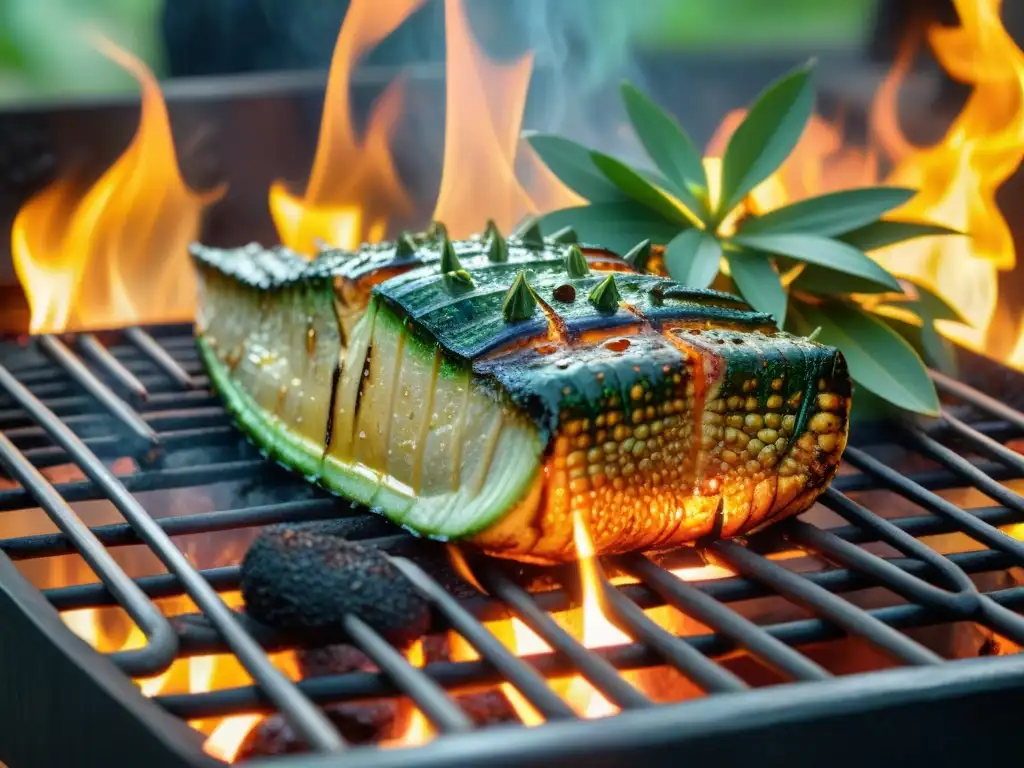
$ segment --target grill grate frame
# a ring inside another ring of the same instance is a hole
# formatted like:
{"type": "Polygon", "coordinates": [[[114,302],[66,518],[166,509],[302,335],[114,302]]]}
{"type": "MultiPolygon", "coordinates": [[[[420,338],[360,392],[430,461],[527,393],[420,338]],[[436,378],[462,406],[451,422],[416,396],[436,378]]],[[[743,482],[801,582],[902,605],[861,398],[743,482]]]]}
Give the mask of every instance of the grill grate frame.
{"type": "MultiPolygon", "coordinates": [[[[1024,544],[996,527],[1024,522],[1024,499],[998,482],[1024,476],[1024,458],[1003,443],[1024,433],[1024,414],[956,380],[933,373],[940,392],[968,405],[987,420],[968,423],[947,409],[934,425],[888,424],[883,438],[934,462],[938,468],[902,475],[860,444],[849,445],[845,461],[860,473],[839,476],[820,501],[847,523],[827,530],[798,519],[777,524],[745,545],[725,540],[702,548],[703,557],[734,570],[734,578],[686,583],[642,554],[605,558],[604,566],[636,576],[638,584],[603,587],[604,610],[635,642],[588,651],[549,615],[575,604],[572,587],[532,594],[486,558],[472,558],[473,573],[490,594],[456,598],[416,561],[426,545],[367,512],[350,515],[354,537],[383,548],[432,605],[436,631],[452,628],[477,649],[481,660],[413,666],[365,623],[352,616],[338,632],[298,635],[265,628],[226,606],[214,592],[238,588],[238,566],[197,570],[169,537],[335,517],[342,503],[325,496],[154,519],[134,497],[138,493],[258,478],[268,465],[229,423],[195,356],[190,326],[178,325],[33,339],[27,348],[0,344],[0,462],[23,488],[0,490],[0,514],[41,506],[61,531],[0,540],[0,622],[11,612],[44,614],[52,649],[81,672],[82,698],[102,682],[117,686],[116,708],[140,730],[128,748],[159,765],[211,765],[180,719],[280,710],[321,754],[259,761],[268,765],[472,765],[481,754],[501,765],[552,765],[571,754],[611,760],[625,748],[652,758],[680,747],[722,756],[738,749],[733,734],[755,742],[775,724],[779,738],[786,728],[819,724],[814,738],[842,766],[872,748],[856,735],[865,728],[886,729],[876,718],[900,701],[917,716],[950,717],[975,696],[1024,703],[1024,657],[948,661],[900,630],[952,622],[974,622],[1024,646],[1024,586],[981,592],[969,576],[1024,565],[1024,544]],[[349,747],[315,704],[397,694],[410,697],[440,734],[428,745],[399,751],[354,746],[344,758],[329,757],[349,747]],[[229,690],[143,699],[124,674],[154,674],[177,658],[233,651],[258,683],[229,690]],[[510,681],[550,723],[508,736],[511,725],[474,729],[448,691],[510,681]],[[291,682],[273,668],[264,652],[327,642],[344,638],[364,651],[381,670],[291,682]],[[122,606],[148,636],[145,648],[100,657],[59,624],[55,611],[117,605],[122,606]],[[836,677],[798,648],[845,635],[859,637],[895,661],[896,669],[836,677]],[[38,592],[18,575],[12,562],[78,552],[85,557],[101,581],[38,592]],[[680,704],[656,705],[620,675],[621,669],[672,666],[709,695],[680,704]],[[610,719],[584,722],[545,684],[544,675],[579,673],[624,712],[610,719]],[[556,651],[518,659],[480,622],[516,615],[556,651]],[[772,594],[804,607],[813,617],[767,625],[754,624],[730,604],[772,594]],[[790,682],[756,690],[717,661],[739,647],[790,682]],[[845,494],[885,488],[923,507],[924,515],[884,519],[845,494]],[[157,552],[169,573],[130,579],[107,549],[141,544],[157,552]],[[678,637],[652,622],[641,609],[668,604],[712,629],[710,634],[678,637]],[[188,593],[209,620],[171,624],[152,600],[188,593]],[[127,521],[89,529],[69,504],[107,498],[127,521]],[[766,555],[796,546],[833,563],[831,569],[798,573],[766,555]],[[940,556],[918,537],[963,532],[989,549],[940,556]],[[905,604],[864,610],[841,595],[880,584],[905,599],[905,604]],[[997,504],[966,511],[939,496],[936,491],[965,487],[977,488],[997,504]],[[71,461],[91,479],[51,484],[37,470],[71,461]],[[836,759],[828,725],[838,712],[848,713],[848,753],[836,759]],[[199,466],[177,466],[167,459],[198,445],[210,451],[211,461],[199,466]],[[102,462],[127,455],[137,459],[139,471],[115,475],[102,462]],[[902,556],[882,558],[859,545],[883,541],[902,556]],[[968,459],[948,445],[964,445],[981,458],[968,459]]],[[[0,759],[32,754],[33,765],[53,765],[69,746],[47,745],[51,717],[40,711],[38,725],[0,735],[0,759]]],[[[74,755],[103,754],[103,732],[82,732],[74,740],[74,755]]],[[[786,759],[814,766],[813,748],[786,759]]],[[[934,759],[950,755],[947,737],[931,740],[944,745],[934,759]]],[[[0,678],[9,665],[0,639],[0,678]]],[[[281,474],[274,485],[302,484],[281,474]]]]}

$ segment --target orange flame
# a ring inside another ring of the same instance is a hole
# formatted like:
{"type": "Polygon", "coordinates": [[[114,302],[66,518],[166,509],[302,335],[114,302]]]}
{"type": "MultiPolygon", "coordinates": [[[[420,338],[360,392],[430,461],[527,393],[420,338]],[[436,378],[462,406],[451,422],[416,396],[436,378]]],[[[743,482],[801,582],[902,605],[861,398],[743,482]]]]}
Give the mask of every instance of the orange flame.
{"type": "Polygon", "coordinates": [[[354,248],[363,242],[374,242],[384,238],[389,218],[409,211],[411,205],[399,179],[390,150],[390,139],[402,108],[402,80],[394,81],[378,99],[370,115],[365,137],[357,137],[353,126],[349,98],[351,77],[359,58],[394,31],[425,0],[392,0],[385,2],[354,0],[348,8],[332,57],[317,148],[305,195],[299,198],[281,181],[274,182],[269,192],[269,205],[274,222],[283,243],[296,251],[309,255],[316,254],[320,242],[343,248],[354,248]]]}
{"type": "MultiPolygon", "coordinates": [[[[953,0],[962,24],[958,27],[932,27],[927,36],[936,57],[950,75],[973,88],[967,102],[940,142],[926,149],[911,148],[909,154],[895,158],[897,164],[887,181],[921,190],[895,215],[938,222],[971,234],[970,238],[928,238],[892,247],[876,254],[883,265],[898,275],[917,278],[940,293],[959,308],[971,325],[944,323],[943,332],[966,345],[983,352],[998,302],[997,271],[1014,268],[1015,250],[1009,227],[995,200],[996,189],[1014,173],[1024,158],[1024,55],[1003,26],[1000,18],[1001,0],[953,0]]],[[[876,115],[895,110],[895,102],[881,103],[876,115]]]]}
{"type": "MultiPolygon", "coordinates": [[[[939,293],[960,310],[969,324],[940,321],[937,326],[948,337],[979,352],[994,354],[992,333],[1011,334],[1007,362],[1024,370],[1024,330],[997,327],[996,314],[999,303],[998,273],[1016,266],[1015,248],[1009,226],[994,197],[999,187],[1016,171],[1024,157],[1024,54],[1003,26],[1000,18],[1001,0],[954,0],[961,22],[957,27],[932,26],[927,37],[934,53],[949,75],[973,88],[970,97],[941,140],[931,147],[916,147],[901,131],[896,107],[901,85],[910,68],[913,50],[907,45],[875,97],[871,118],[873,145],[865,150],[845,146],[840,129],[814,115],[796,150],[778,172],[753,191],[746,204],[757,211],[769,210],[811,195],[880,182],[879,155],[894,165],[883,183],[920,190],[909,202],[889,215],[893,218],[942,224],[971,236],[922,238],[875,251],[872,255],[896,276],[911,278],[939,293]]],[[[745,112],[741,110],[729,115],[708,149],[718,154],[745,112]]]]}
{"type": "MultiPolygon", "coordinates": [[[[153,677],[134,680],[143,695],[150,697],[167,694],[197,693],[252,684],[252,679],[232,654],[199,656],[175,661],[167,670],[153,677]]],[[[207,736],[203,749],[210,755],[229,763],[234,761],[248,733],[265,718],[261,714],[241,714],[232,716],[190,721],[189,725],[207,736]]],[[[140,648],[146,643],[143,633],[133,624],[125,640],[119,641],[103,620],[99,609],[80,609],[61,613],[62,620],[75,634],[100,652],[107,653],[140,648]]],[[[271,661],[293,680],[299,679],[300,675],[294,653],[290,651],[270,655],[271,661]]],[[[186,596],[158,601],[164,615],[175,615],[196,611],[195,606],[186,596]]],[[[221,595],[229,607],[240,608],[243,603],[240,592],[228,592],[221,595]]]]}
{"type": "Polygon", "coordinates": [[[562,185],[529,153],[525,162],[533,161],[529,175],[532,182],[529,192],[517,177],[517,159],[522,121],[533,64],[533,53],[527,53],[511,64],[499,65],[488,59],[475,43],[469,24],[464,0],[445,0],[446,46],[446,122],[443,169],[438,197],[432,219],[444,222],[453,237],[465,237],[482,230],[488,218],[493,219],[501,230],[507,232],[528,214],[582,203],[581,199],[562,185]]]}
{"type": "Polygon", "coordinates": [[[87,327],[111,327],[140,322],[180,321],[193,316],[195,283],[186,247],[196,238],[203,209],[223,194],[220,188],[202,195],[186,186],[179,169],[167,111],[155,77],[139,59],[97,34],[93,41],[98,50],[133,75],[141,87],[141,112],[138,130],[125,153],[82,195],[68,179],[59,180],[29,200],[18,213],[11,232],[12,262],[30,304],[30,330],[35,333],[87,327]]]}

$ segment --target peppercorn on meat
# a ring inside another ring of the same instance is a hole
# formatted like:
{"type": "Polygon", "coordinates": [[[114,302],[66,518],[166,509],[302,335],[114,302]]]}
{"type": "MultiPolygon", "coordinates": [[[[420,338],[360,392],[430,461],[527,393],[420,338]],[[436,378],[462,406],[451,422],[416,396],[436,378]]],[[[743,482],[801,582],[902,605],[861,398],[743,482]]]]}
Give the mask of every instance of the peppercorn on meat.
{"type": "Polygon", "coordinates": [[[311,262],[286,250],[192,248],[201,283],[198,343],[212,380],[243,430],[269,455],[333,492],[367,505],[421,536],[469,542],[492,554],[542,563],[574,559],[572,518],[579,513],[588,522],[598,553],[658,549],[706,537],[739,535],[808,508],[835,474],[846,440],[851,384],[838,351],[776,330],[771,319],[724,293],[684,288],[663,277],[641,273],[609,251],[535,238],[502,238],[495,231],[457,243],[436,230],[351,252],[326,251],[311,262]]]}

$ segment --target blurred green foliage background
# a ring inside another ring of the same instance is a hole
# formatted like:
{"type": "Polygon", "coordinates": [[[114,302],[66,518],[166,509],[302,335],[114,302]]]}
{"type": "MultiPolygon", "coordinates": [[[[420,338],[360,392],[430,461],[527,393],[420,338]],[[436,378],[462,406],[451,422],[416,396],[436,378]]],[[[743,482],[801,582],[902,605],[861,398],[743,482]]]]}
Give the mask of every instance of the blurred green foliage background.
{"type": "Polygon", "coordinates": [[[91,27],[134,52],[159,73],[162,69],[163,53],[159,20],[165,0],[0,0],[0,98],[6,100],[68,94],[112,92],[135,87],[129,75],[94,51],[84,32],[91,27]]]}
{"type": "MultiPolygon", "coordinates": [[[[134,89],[133,80],[93,50],[82,32],[88,25],[139,55],[159,76],[167,74],[168,52],[162,22],[165,8],[177,11],[190,6],[195,22],[183,39],[179,34],[173,43],[180,57],[182,46],[218,45],[210,37],[228,30],[236,39],[248,35],[246,24],[233,22],[244,15],[261,14],[270,28],[280,25],[282,19],[294,14],[318,15],[327,8],[341,15],[348,0],[0,0],[0,101],[73,94],[105,93],[134,89]],[[201,19],[215,16],[222,24],[204,25],[201,19]]],[[[601,13],[619,18],[618,31],[628,28],[631,45],[647,50],[662,51],[740,47],[786,49],[813,42],[816,46],[854,44],[863,39],[878,0],[506,0],[519,5],[516,13],[530,15],[530,2],[537,3],[539,19],[543,2],[566,3],[576,2],[582,15],[600,5],[601,13]]]]}

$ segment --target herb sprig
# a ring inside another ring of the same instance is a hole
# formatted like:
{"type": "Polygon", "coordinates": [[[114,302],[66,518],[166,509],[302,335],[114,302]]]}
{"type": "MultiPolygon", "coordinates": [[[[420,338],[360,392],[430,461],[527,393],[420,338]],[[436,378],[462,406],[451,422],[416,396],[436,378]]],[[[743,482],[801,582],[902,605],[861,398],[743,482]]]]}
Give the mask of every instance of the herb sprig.
{"type": "Polygon", "coordinates": [[[656,170],[633,167],[618,159],[556,135],[528,132],[526,138],[551,171],[589,204],[554,211],[540,219],[545,232],[571,227],[580,239],[629,255],[638,267],[662,273],[693,287],[730,287],[756,309],[773,314],[780,328],[839,348],[845,356],[854,382],[883,400],[908,411],[937,416],[940,404],[924,362],[948,371],[953,361],[950,344],[935,330],[935,320],[965,321],[958,311],[925,286],[895,278],[866,252],[920,237],[963,234],[938,224],[882,218],[914,196],[916,190],[883,186],[845,190],[805,199],[757,215],[747,201],[751,192],[774,173],[795,148],[813,110],[812,63],[776,80],[761,94],[731,138],[721,160],[718,184],[711,185],[710,169],[691,139],[674,119],[632,84],[623,84],[622,95],[632,127],[656,170]]]}

